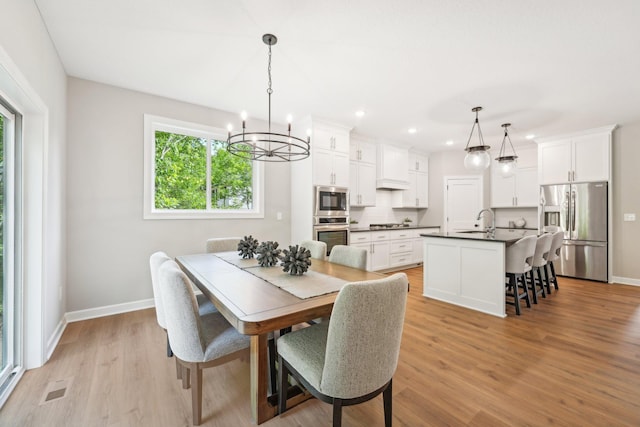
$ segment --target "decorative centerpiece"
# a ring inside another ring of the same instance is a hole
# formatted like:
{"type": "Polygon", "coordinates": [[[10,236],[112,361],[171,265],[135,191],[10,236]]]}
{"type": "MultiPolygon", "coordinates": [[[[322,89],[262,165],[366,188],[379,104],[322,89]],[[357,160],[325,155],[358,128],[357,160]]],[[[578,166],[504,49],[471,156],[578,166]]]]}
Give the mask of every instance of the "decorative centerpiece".
{"type": "Polygon", "coordinates": [[[275,266],[280,259],[282,250],[278,249],[278,242],[267,241],[260,244],[257,250],[257,258],[258,262],[261,267],[270,267],[275,266]]]}
{"type": "Polygon", "coordinates": [[[283,271],[293,275],[301,275],[306,272],[311,264],[311,254],[309,250],[301,246],[296,245],[294,246],[289,246],[289,250],[285,249],[281,258],[282,260],[281,266],[283,266],[283,271]]]}
{"type": "Polygon", "coordinates": [[[248,237],[246,236],[241,240],[239,241],[237,249],[239,251],[239,255],[241,255],[243,259],[249,259],[253,258],[256,251],[258,247],[258,240],[249,235],[248,237]]]}
{"type": "Polygon", "coordinates": [[[409,227],[411,222],[413,221],[408,217],[405,217],[403,221],[403,226],[405,227],[409,227]]]}

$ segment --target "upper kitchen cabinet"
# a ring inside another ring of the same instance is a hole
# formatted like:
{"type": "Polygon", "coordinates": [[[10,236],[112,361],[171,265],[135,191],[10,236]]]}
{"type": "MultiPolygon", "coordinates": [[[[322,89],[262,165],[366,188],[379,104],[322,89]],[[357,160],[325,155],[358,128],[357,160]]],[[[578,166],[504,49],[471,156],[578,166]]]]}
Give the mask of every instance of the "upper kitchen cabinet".
{"type": "Polygon", "coordinates": [[[498,162],[492,162],[491,187],[491,206],[495,208],[510,207],[536,207],[538,204],[538,171],[536,166],[537,162],[537,150],[528,148],[515,150],[518,157],[516,170],[514,175],[509,177],[504,177],[500,175],[500,166],[498,162]]]}
{"type": "Polygon", "coordinates": [[[350,160],[364,163],[375,164],[376,162],[376,144],[373,142],[365,138],[358,135],[352,135],[350,139],[350,160]]]}
{"type": "Polygon", "coordinates": [[[306,173],[311,173],[313,185],[349,187],[349,128],[321,120],[312,118],[307,118],[296,125],[311,130],[311,148],[312,168],[306,173]]]}
{"type": "Polygon", "coordinates": [[[409,155],[407,149],[385,144],[379,144],[377,147],[377,171],[376,188],[404,190],[409,189],[409,182],[408,169],[409,155]]]}
{"type": "Polygon", "coordinates": [[[538,140],[539,181],[540,185],[570,182],[580,182],[609,181],[611,174],[611,147],[612,133],[616,125],[594,129],[574,134],[538,140]]]}
{"type": "Polygon", "coordinates": [[[350,143],[350,169],[349,174],[350,206],[355,207],[375,206],[376,200],[376,145],[362,137],[356,135],[352,135],[350,143]]]}
{"type": "Polygon", "coordinates": [[[392,207],[397,208],[428,208],[428,156],[423,154],[413,152],[409,152],[408,175],[409,188],[402,191],[394,191],[392,195],[392,207]]]}

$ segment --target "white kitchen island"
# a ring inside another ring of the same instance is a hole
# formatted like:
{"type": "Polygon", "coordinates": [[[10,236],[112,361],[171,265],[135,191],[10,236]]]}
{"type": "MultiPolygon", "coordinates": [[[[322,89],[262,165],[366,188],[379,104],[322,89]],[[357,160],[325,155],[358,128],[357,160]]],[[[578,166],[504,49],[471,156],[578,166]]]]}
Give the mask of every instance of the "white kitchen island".
{"type": "Polygon", "coordinates": [[[432,298],[500,317],[506,317],[505,304],[505,248],[531,232],[524,230],[497,230],[494,234],[473,232],[469,233],[438,233],[421,235],[423,239],[424,273],[423,296],[432,298]]]}

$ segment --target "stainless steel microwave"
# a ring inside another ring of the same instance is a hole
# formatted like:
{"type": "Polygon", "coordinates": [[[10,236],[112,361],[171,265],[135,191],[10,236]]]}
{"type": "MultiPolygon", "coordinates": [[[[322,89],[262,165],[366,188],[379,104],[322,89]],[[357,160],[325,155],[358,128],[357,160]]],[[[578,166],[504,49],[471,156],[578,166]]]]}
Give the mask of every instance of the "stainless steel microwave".
{"type": "Polygon", "coordinates": [[[316,186],[315,195],[315,216],[319,217],[328,216],[339,216],[348,217],[349,213],[349,192],[348,188],[340,187],[316,186]]]}

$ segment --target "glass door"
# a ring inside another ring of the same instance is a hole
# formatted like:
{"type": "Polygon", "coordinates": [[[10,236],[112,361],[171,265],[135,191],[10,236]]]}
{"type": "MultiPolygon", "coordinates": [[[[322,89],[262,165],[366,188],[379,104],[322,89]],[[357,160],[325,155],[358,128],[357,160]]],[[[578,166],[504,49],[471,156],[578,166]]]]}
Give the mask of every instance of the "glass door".
{"type": "Polygon", "coordinates": [[[0,388],[9,378],[14,369],[15,362],[14,358],[16,345],[15,310],[15,294],[16,290],[14,268],[14,180],[15,116],[3,104],[0,98],[0,388]]]}

